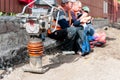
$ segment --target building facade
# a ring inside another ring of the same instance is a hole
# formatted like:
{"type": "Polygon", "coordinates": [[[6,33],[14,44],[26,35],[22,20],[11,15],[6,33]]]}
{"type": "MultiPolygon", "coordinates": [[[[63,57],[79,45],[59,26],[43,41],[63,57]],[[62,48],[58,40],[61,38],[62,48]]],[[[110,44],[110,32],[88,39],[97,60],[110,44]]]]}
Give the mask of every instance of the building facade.
{"type": "MultiPolygon", "coordinates": [[[[90,15],[91,15],[96,18],[105,18],[110,19],[111,22],[116,22],[118,18],[120,18],[119,14],[118,16],[119,13],[118,13],[120,9],[120,5],[119,7],[117,0],[79,0],[82,2],[83,6],[88,6],[90,9],[90,15]]],[[[9,12],[16,13],[20,13],[25,5],[27,4],[23,3],[20,3],[20,0],[0,0],[0,12],[11,13],[9,12]]],[[[57,3],[60,4],[61,2],[61,0],[57,0],[57,3]]],[[[29,12],[29,10],[25,11],[28,12],[29,12]]],[[[26,0],[22,0],[24,1],[26,0]]]]}

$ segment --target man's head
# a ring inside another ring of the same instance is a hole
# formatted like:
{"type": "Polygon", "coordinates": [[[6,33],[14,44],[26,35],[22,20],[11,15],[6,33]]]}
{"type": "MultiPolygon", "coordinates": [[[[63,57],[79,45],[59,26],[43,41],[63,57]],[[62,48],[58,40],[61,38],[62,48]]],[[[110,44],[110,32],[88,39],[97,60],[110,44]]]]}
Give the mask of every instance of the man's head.
{"type": "Polygon", "coordinates": [[[83,11],[89,13],[90,11],[89,7],[88,6],[84,6],[82,9],[83,11]]]}
{"type": "Polygon", "coordinates": [[[62,0],[62,5],[63,3],[65,8],[66,6],[66,9],[70,10],[73,6],[73,2],[77,1],[75,0],[62,0]]]}
{"type": "Polygon", "coordinates": [[[78,0],[77,1],[73,3],[72,11],[73,10],[75,12],[81,11],[82,3],[78,0]]]}
{"type": "Polygon", "coordinates": [[[62,0],[62,3],[74,2],[77,0],[62,0]]]}

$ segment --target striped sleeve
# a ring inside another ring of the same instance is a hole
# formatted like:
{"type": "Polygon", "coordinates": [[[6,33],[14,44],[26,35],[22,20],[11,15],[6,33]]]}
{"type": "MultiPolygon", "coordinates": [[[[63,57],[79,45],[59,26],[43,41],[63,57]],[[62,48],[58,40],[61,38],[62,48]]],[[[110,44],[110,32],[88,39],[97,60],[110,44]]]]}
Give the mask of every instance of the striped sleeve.
{"type": "Polygon", "coordinates": [[[58,24],[62,27],[60,28],[64,29],[68,27],[70,27],[69,24],[69,22],[65,19],[67,19],[65,14],[64,11],[60,11],[58,22],[58,24]]]}

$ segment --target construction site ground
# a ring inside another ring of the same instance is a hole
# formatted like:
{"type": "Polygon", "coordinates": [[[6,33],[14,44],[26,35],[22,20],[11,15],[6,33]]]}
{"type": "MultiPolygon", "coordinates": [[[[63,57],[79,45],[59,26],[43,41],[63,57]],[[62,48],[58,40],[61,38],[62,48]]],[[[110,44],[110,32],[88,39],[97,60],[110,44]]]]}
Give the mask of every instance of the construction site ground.
{"type": "Polygon", "coordinates": [[[20,65],[16,68],[8,75],[3,78],[3,80],[120,80],[120,29],[112,28],[113,27],[108,27],[107,30],[103,30],[103,27],[102,29],[98,29],[98,31],[103,31],[106,33],[107,37],[107,42],[105,46],[103,47],[95,47],[93,52],[88,55],[84,57],[80,57],[79,55],[59,55],[58,57],[54,57],[54,55],[47,55],[43,57],[43,66],[47,66],[51,68],[47,71],[47,72],[43,74],[39,74],[24,72],[22,70],[23,65],[20,65]],[[56,62],[51,63],[49,59],[50,58],[54,58],[52,57],[57,58],[56,62]]]}

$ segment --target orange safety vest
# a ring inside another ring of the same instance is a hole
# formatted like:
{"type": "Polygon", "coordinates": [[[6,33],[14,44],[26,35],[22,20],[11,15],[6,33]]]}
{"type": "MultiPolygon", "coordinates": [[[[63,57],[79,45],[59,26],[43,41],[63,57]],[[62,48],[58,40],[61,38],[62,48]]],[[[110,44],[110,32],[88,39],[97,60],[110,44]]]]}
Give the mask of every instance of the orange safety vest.
{"type": "MultiPolygon", "coordinates": [[[[53,19],[51,27],[47,30],[47,33],[50,34],[53,32],[51,31],[55,29],[56,26],[56,30],[61,30],[63,28],[59,27],[61,26],[57,24],[57,27],[56,25],[56,21],[54,20],[53,19]]],[[[70,11],[68,11],[69,23],[70,26],[72,22],[71,21],[72,17],[70,11]]],[[[63,8],[64,14],[65,12],[63,8]]]]}
{"type": "Polygon", "coordinates": [[[55,32],[57,30],[61,30],[62,29],[57,23],[57,27],[56,25],[56,21],[54,20],[53,19],[51,26],[47,31],[48,34],[51,34],[54,29],[55,29],[55,32]],[[56,27],[56,29],[55,28],[56,27]]]}

